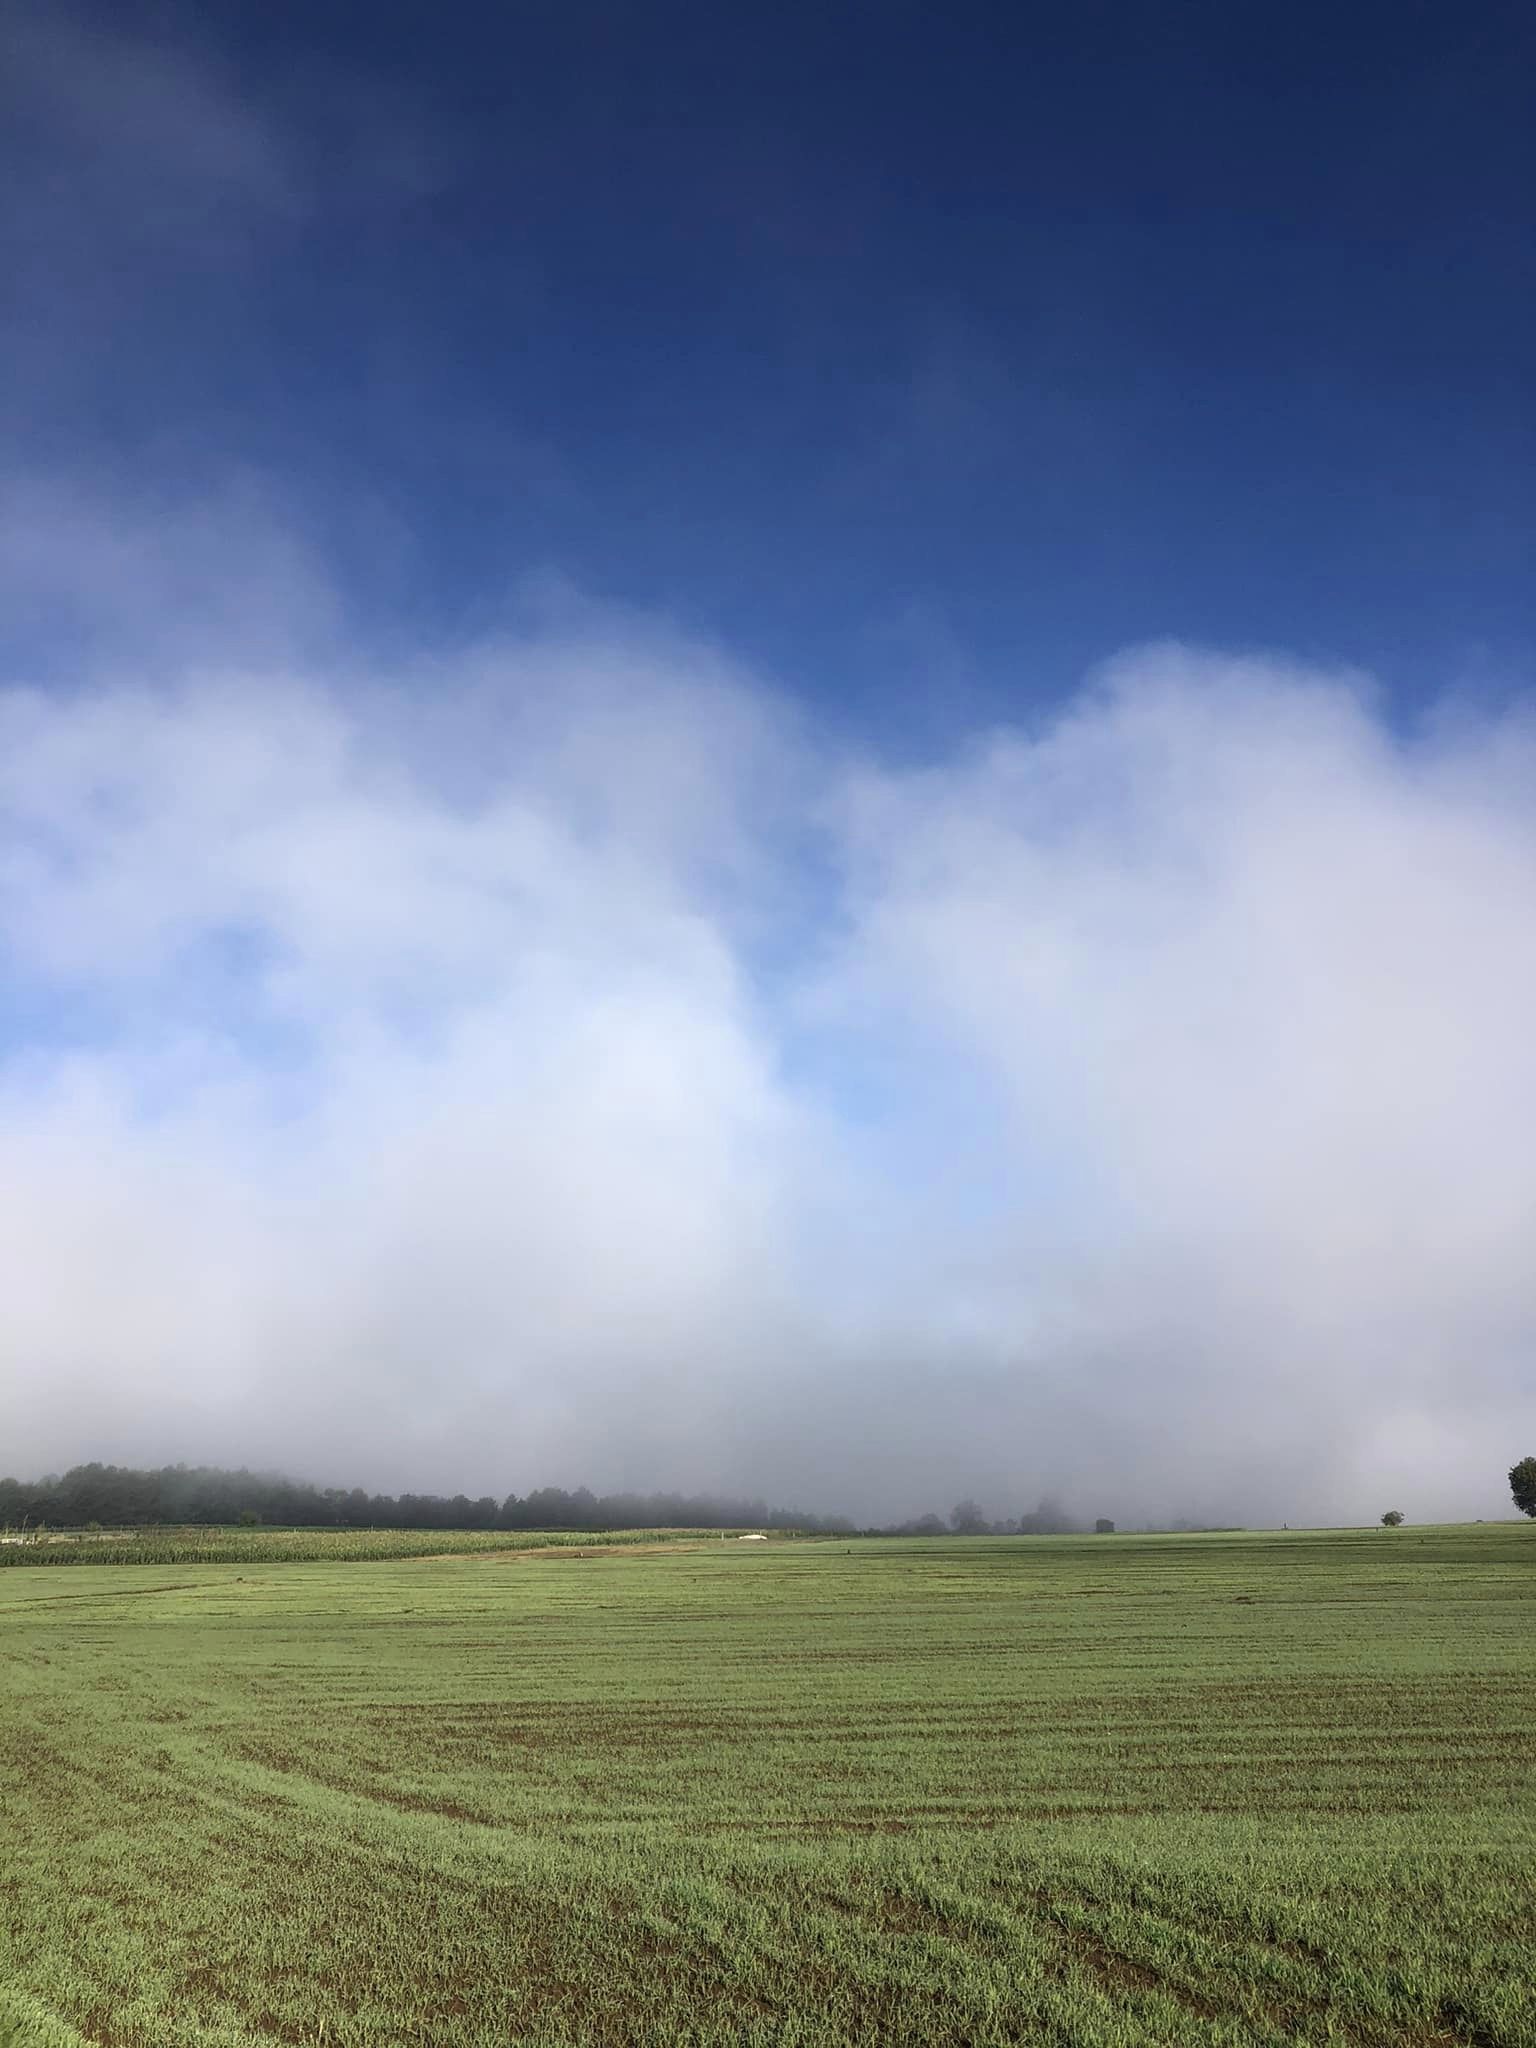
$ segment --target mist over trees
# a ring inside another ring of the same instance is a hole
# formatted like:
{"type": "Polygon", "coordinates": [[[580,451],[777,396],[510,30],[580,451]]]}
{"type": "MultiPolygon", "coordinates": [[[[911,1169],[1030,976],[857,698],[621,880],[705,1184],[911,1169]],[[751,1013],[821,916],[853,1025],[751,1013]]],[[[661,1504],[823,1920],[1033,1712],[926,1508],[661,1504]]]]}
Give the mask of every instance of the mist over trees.
{"type": "Polygon", "coordinates": [[[673,1493],[596,1495],[586,1488],[547,1487],[503,1498],[404,1493],[398,1496],[298,1482],[270,1473],[179,1465],[143,1470],[91,1462],[34,1483],[0,1478],[0,1524],[43,1523],[58,1527],[135,1526],[150,1524],[223,1525],[247,1520],[284,1526],[485,1530],[747,1527],[844,1534],[853,1526],[847,1519],[767,1506],[765,1502],[673,1493]]]}
{"type": "MultiPolygon", "coordinates": [[[[763,1500],[677,1492],[594,1494],[589,1488],[542,1487],[520,1497],[371,1493],[362,1488],[323,1487],[270,1472],[181,1464],[145,1469],[92,1462],[32,1482],[0,1477],[0,1526],[113,1527],[258,1523],[275,1526],[492,1531],[563,1529],[598,1531],[625,1528],[763,1528],[823,1534],[854,1534],[856,1524],[849,1517],[767,1505],[763,1500]]],[[[972,1498],[959,1502],[946,1519],[934,1513],[862,1531],[869,1534],[922,1536],[1076,1534],[1092,1526],[1049,1497],[1019,1516],[994,1519],[972,1498]]]]}
{"type": "MultiPolygon", "coordinates": [[[[171,1526],[229,1526],[244,1523],[276,1527],[495,1531],[678,1528],[757,1528],[814,1534],[904,1537],[1083,1535],[1115,1523],[1079,1514],[1052,1494],[1017,1514],[998,1514],[984,1501],[967,1495],[945,1514],[930,1511],[889,1519],[771,1504],[760,1495],[727,1491],[668,1489],[598,1493],[588,1487],[542,1486],[521,1495],[405,1491],[395,1494],[297,1479],[275,1467],[176,1462],[148,1468],[92,1460],[34,1478],[0,1476],[0,1529],[171,1526]]],[[[1126,1526],[1193,1532],[1223,1525],[1176,1517],[1164,1522],[1139,1521],[1126,1526]]],[[[851,1490],[865,1474],[851,1472],[851,1490]]]]}
{"type": "Polygon", "coordinates": [[[953,1508],[947,1521],[932,1513],[886,1527],[881,1533],[922,1536],[954,1535],[1023,1535],[1084,1533],[1090,1525],[1048,1496],[1033,1510],[1014,1517],[990,1519],[981,1505],[967,1497],[953,1508]]]}

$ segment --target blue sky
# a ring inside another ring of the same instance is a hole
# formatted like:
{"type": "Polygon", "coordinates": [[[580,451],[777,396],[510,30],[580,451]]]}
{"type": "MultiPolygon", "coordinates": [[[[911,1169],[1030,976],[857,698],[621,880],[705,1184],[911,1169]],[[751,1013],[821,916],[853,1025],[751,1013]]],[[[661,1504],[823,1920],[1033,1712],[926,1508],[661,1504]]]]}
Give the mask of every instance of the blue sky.
{"type": "Polygon", "coordinates": [[[0,2],[0,1244],[0,1408],[23,1470],[89,1458],[271,1460],[328,1483],[463,1490],[718,1484],[879,1517],[977,1499],[1002,1516],[1054,1489],[1087,1516],[1303,1521],[1498,1514],[1506,1467],[1536,1439],[1536,918],[1531,27],[1513,8],[1105,8],[64,6],[0,2]]]}
{"type": "Polygon", "coordinates": [[[13,356],[3,423],[26,458],[185,489],[241,469],[278,494],[372,621],[478,631],[520,578],[554,569],[597,598],[668,610],[894,746],[1060,696],[1114,648],[1164,636],[1363,664],[1411,700],[1464,679],[1497,693],[1530,679],[1536,489],[1528,11],[1513,6],[1248,9],[584,6],[542,10],[294,7],[7,12],[27,33],[1,170],[11,191],[50,194],[52,236],[10,216],[13,356]],[[154,177],[180,150],[184,187],[173,201],[154,177]]]}

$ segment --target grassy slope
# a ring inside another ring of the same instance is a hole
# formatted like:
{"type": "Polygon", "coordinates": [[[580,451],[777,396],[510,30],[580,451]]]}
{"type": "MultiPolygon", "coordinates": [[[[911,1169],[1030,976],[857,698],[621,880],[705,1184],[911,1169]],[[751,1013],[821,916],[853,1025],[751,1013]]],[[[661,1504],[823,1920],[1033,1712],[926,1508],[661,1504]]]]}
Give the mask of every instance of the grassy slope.
{"type": "Polygon", "coordinates": [[[0,1574],[0,2042],[69,2043],[33,2020],[46,2014],[110,2048],[273,2042],[503,2048],[509,2043],[1072,2043],[1536,2044],[1532,1830],[1536,1804],[1536,1529],[1502,1527],[1255,1537],[775,1545],[346,1566],[81,1569],[0,1574]]]}

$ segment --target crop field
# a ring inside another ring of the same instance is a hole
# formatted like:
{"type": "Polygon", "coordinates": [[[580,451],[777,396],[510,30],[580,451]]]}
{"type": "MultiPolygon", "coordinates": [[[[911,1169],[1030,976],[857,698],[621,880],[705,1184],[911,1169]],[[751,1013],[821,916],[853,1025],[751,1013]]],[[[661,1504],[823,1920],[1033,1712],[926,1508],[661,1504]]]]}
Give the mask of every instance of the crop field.
{"type": "Polygon", "coordinates": [[[382,1529],[227,1528],[193,1525],[112,1530],[66,1531],[0,1535],[0,1568],[144,1563],[158,1565],[315,1562],[356,1563],[551,1548],[615,1547],[667,1541],[700,1532],[652,1529],[590,1533],[559,1531],[508,1532],[382,1529]]]}
{"type": "Polygon", "coordinates": [[[0,2040],[18,2048],[250,2048],[275,2042],[357,2048],[742,2043],[780,2048],[1289,2043],[1532,2048],[1536,2031],[1536,1527],[1157,1538],[659,1544],[433,1556],[398,1562],[80,1566],[0,1573],[0,2040]]]}

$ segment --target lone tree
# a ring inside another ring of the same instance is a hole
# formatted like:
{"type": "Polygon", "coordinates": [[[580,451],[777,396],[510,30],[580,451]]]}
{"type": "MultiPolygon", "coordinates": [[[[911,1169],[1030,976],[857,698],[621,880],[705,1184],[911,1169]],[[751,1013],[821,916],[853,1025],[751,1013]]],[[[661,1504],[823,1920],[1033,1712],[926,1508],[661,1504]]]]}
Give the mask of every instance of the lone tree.
{"type": "Polygon", "coordinates": [[[1401,1525],[1404,1519],[1402,1512],[1397,1510],[1388,1510],[1381,1517],[1381,1522],[1384,1527],[1395,1528],[1401,1525]]]}
{"type": "Polygon", "coordinates": [[[1515,1464],[1508,1474],[1514,1505],[1528,1517],[1536,1518],[1536,1457],[1528,1456],[1515,1464]]]}

